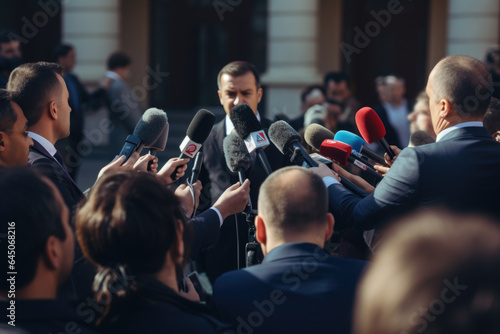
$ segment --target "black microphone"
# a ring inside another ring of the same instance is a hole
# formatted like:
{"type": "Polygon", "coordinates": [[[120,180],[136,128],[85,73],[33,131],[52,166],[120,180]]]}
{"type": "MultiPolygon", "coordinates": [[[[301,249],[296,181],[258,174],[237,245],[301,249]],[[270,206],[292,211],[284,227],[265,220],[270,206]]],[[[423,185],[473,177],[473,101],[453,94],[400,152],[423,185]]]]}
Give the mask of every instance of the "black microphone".
{"type": "MultiPolygon", "coordinates": [[[[169,123],[167,122],[164,129],[156,141],[156,142],[151,145],[145,147],[150,150],[147,152],[151,155],[156,156],[158,150],[159,151],[164,151],[166,146],[167,141],[169,132],[169,123]]],[[[153,162],[153,160],[149,160],[147,170],[150,171],[152,167],[150,167],[153,162]]]]}
{"type": "MultiPolygon", "coordinates": [[[[251,159],[250,154],[247,149],[245,142],[235,133],[231,133],[223,139],[223,150],[227,166],[232,173],[238,173],[239,180],[240,184],[243,184],[246,178],[245,171],[250,167],[251,163],[251,159]]],[[[252,208],[250,196],[245,211],[251,214],[252,212],[252,208]]]]}
{"type": "MultiPolygon", "coordinates": [[[[271,140],[283,155],[286,152],[291,152],[295,155],[300,154],[309,167],[318,167],[318,165],[307,153],[300,143],[301,136],[285,121],[278,121],[270,125],[269,132],[269,136],[271,140]]],[[[343,185],[348,189],[359,196],[366,197],[368,194],[340,175],[339,176],[343,185]]]]}
{"type": "Polygon", "coordinates": [[[263,149],[267,147],[270,143],[265,132],[250,106],[248,104],[242,103],[232,108],[230,112],[230,118],[234,126],[236,132],[242,140],[243,139],[249,153],[256,151],[260,161],[267,175],[271,174],[272,170],[263,149]]]}
{"type": "MultiPolygon", "coordinates": [[[[206,140],[212,129],[215,121],[215,115],[209,111],[205,109],[200,109],[194,117],[191,122],[186,132],[186,136],[180,145],[181,155],[180,153],[179,159],[189,158],[193,158],[201,148],[205,140],[206,140]]],[[[176,180],[176,174],[181,166],[178,166],[171,175],[171,180],[176,180]]]]}
{"type": "Polygon", "coordinates": [[[125,143],[119,155],[120,156],[124,155],[126,157],[125,161],[129,159],[132,153],[141,151],[146,146],[152,145],[162,133],[167,123],[167,117],[165,111],[155,108],[151,108],[146,110],[137,123],[132,135],[128,135],[125,143]]]}

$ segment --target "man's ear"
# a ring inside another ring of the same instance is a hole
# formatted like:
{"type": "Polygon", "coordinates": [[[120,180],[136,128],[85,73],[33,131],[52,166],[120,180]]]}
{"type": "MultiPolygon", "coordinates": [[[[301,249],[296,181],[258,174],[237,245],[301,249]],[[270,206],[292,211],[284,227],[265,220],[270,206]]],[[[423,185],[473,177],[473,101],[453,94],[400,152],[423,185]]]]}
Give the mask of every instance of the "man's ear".
{"type": "Polygon", "coordinates": [[[452,109],[452,105],[449,101],[445,99],[441,99],[439,102],[439,117],[444,119],[445,118],[449,115],[452,109]]]}
{"type": "Polygon", "coordinates": [[[325,242],[330,239],[333,233],[334,225],[334,218],[332,214],[331,213],[327,213],[327,220],[325,228],[325,242]]]}
{"type": "Polygon", "coordinates": [[[223,105],[222,94],[224,93],[220,90],[217,91],[219,99],[221,105],[223,105]]]}
{"type": "Polygon", "coordinates": [[[8,137],[2,132],[4,131],[0,131],[0,152],[5,150],[7,145],[6,141],[9,139],[7,139],[8,137]]]}
{"type": "Polygon", "coordinates": [[[260,87],[257,91],[257,102],[260,103],[263,95],[263,89],[261,88],[260,87]]]}
{"type": "Polygon", "coordinates": [[[491,135],[493,138],[494,139],[498,142],[500,142],[500,130],[498,131],[496,131],[491,135]]]}
{"type": "Polygon", "coordinates": [[[55,100],[51,100],[49,103],[49,115],[52,119],[57,120],[58,118],[58,109],[57,104],[55,100]]]}
{"type": "Polygon", "coordinates": [[[44,248],[43,258],[46,265],[50,270],[59,270],[63,262],[63,256],[62,241],[57,238],[57,237],[53,235],[48,238],[44,248]]]}
{"type": "Polygon", "coordinates": [[[265,245],[267,240],[267,234],[266,229],[263,218],[261,216],[257,215],[255,218],[256,236],[257,241],[262,244],[265,245]]]}

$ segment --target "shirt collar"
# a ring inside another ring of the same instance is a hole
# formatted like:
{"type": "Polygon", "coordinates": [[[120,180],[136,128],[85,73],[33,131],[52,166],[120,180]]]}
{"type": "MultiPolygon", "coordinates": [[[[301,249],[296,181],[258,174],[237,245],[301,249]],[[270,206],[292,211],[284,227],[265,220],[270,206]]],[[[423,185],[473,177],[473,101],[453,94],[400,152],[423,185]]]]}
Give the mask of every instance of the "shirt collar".
{"type": "Polygon", "coordinates": [[[51,156],[54,156],[57,152],[57,151],[53,144],[43,137],[37,134],[30,131],[28,131],[28,135],[33,139],[37,141],[51,156]]]}
{"type": "Polygon", "coordinates": [[[468,127],[483,127],[483,122],[477,121],[473,121],[471,122],[466,122],[457,124],[445,129],[438,134],[437,133],[436,142],[439,142],[444,136],[453,131],[461,128],[468,127]]]}
{"type": "Polygon", "coordinates": [[[122,80],[122,79],[116,72],[110,71],[106,71],[105,75],[108,79],[109,78],[116,80],[122,80]]]}
{"type": "MultiPolygon", "coordinates": [[[[232,121],[231,121],[229,116],[226,114],[225,120],[226,122],[226,136],[228,136],[234,129],[234,125],[232,121]]],[[[257,110],[257,113],[256,118],[257,118],[260,123],[261,121],[261,117],[259,112],[257,110]]]]}

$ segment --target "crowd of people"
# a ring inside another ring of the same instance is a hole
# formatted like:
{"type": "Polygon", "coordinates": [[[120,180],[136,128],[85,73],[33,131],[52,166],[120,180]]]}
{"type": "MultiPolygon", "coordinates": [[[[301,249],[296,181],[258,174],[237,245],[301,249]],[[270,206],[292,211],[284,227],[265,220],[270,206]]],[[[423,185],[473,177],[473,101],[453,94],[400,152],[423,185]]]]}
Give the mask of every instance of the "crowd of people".
{"type": "MultiPolygon", "coordinates": [[[[448,56],[436,64],[414,106],[405,99],[405,79],[392,75],[376,78],[375,84],[381,103],[372,109],[385,127],[385,138],[391,145],[379,162],[366,158],[382,176],[375,182],[362,171],[355,174],[335,163],[304,167],[308,157],[297,158],[300,139],[310,126],[320,126],[324,133],[348,132],[358,137],[357,111],[363,106],[351,94],[349,77],[340,71],[326,74],[324,84],[308,87],[302,94],[302,116],[291,120],[288,143],[295,142],[294,155],[287,154],[273,141],[263,150],[269,166],[252,149],[244,157],[247,168],[236,175],[229,170],[225,139],[239,130],[230,114],[246,103],[265,133],[275,124],[258,111],[264,93],[256,67],[246,61],[233,61],[222,68],[217,78],[218,96],[227,116],[213,127],[203,145],[202,163],[198,181],[186,184],[175,182],[186,174],[188,159],[172,158],[162,165],[153,154],[118,156],[101,169],[91,189],[79,189],[62,148],[78,146],[84,104],[95,105],[121,99],[108,99],[110,94],[124,95],[130,59],[120,52],[110,56],[105,77],[95,92],[88,92],[72,72],[76,51],[69,45],[57,46],[55,62],[19,63],[15,42],[0,40],[0,66],[6,89],[0,89],[0,252],[4,257],[0,279],[1,333],[235,333],[497,333],[500,329],[500,269],[500,208],[494,195],[500,185],[500,111],[492,84],[498,53],[492,53],[489,65],[468,56],[448,56]],[[250,243],[258,241],[258,251],[249,263],[250,243]]],[[[140,111],[121,117],[122,105],[114,103],[116,122],[122,122],[124,134],[115,133],[116,153],[141,116],[140,111]]]]}

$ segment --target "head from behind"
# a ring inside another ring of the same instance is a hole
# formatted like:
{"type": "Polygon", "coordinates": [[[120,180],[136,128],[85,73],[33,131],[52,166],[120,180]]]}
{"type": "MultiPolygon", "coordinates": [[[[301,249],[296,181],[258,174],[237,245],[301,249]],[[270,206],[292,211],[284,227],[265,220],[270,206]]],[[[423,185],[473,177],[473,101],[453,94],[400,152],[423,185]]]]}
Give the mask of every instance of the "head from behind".
{"type": "Polygon", "coordinates": [[[103,315],[116,311],[115,307],[130,296],[130,292],[134,289],[135,281],[130,281],[127,275],[135,277],[151,277],[163,282],[168,281],[172,289],[177,290],[176,281],[176,270],[182,266],[184,258],[184,239],[185,219],[176,196],[154,176],[146,173],[138,173],[131,171],[121,171],[104,175],[92,189],[87,202],[81,205],[76,216],[76,225],[77,237],[83,252],[90,261],[99,266],[100,270],[95,279],[93,286],[99,300],[111,301],[103,315]],[[115,288],[118,283],[121,289],[115,288]]]}
{"type": "Polygon", "coordinates": [[[498,333],[500,329],[500,289],[498,283],[500,279],[500,228],[498,223],[477,215],[456,214],[445,211],[429,211],[409,216],[396,224],[385,236],[385,240],[375,255],[373,263],[368,270],[358,289],[356,304],[354,327],[357,334],[442,333],[467,334],[480,333],[498,333]]]}
{"type": "Polygon", "coordinates": [[[327,210],[327,190],[321,178],[304,168],[296,167],[286,167],[276,171],[267,178],[260,188],[258,202],[258,215],[255,221],[257,232],[257,239],[261,244],[264,255],[274,248],[283,244],[293,242],[304,242],[313,243],[323,247],[326,240],[330,238],[333,230],[333,217],[327,210]]]}
{"type": "Polygon", "coordinates": [[[33,145],[31,138],[27,135],[27,120],[18,104],[12,100],[12,94],[8,91],[0,88],[0,166],[12,167],[19,166],[25,166],[28,162],[29,147],[33,145]]]}
{"type": "Polygon", "coordinates": [[[430,73],[426,89],[429,99],[430,112],[434,130],[436,134],[449,127],[461,123],[471,121],[482,121],[490,102],[492,89],[491,84],[491,77],[485,65],[480,61],[474,58],[466,56],[450,56],[441,60],[430,73]]]}
{"type": "Polygon", "coordinates": [[[107,66],[108,70],[116,73],[123,79],[127,79],[130,75],[131,66],[132,60],[128,55],[123,52],[113,52],[108,58],[107,62],[107,66]]]}
{"type": "Polygon", "coordinates": [[[223,106],[226,113],[228,116],[232,108],[239,104],[244,103],[248,104],[257,115],[258,105],[262,98],[263,91],[261,86],[259,73],[254,65],[245,61],[235,61],[228,64],[222,68],[218,75],[217,81],[218,85],[218,94],[221,105],[223,106]]]}
{"type": "Polygon", "coordinates": [[[37,63],[29,63],[21,65],[11,73],[7,87],[13,94],[15,102],[20,106],[28,121],[28,126],[29,130],[37,133],[54,143],[58,140],[67,137],[70,132],[70,115],[71,109],[68,102],[69,94],[65,82],[61,75],[63,69],[55,63],[39,62],[37,63]]]}
{"type": "MultiPolygon", "coordinates": [[[[57,188],[47,179],[39,175],[34,169],[22,168],[6,169],[0,171],[0,200],[2,207],[0,214],[3,238],[0,244],[3,253],[7,255],[9,251],[14,251],[15,257],[15,268],[17,272],[15,284],[17,298],[55,298],[57,290],[68,278],[72,268],[74,253],[74,236],[68,222],[69,218],[69,212],[57,188]]],[[[10,285],[6,278],[2,278],[0,288],[2,296],[7,296],[10,285]]]]}

